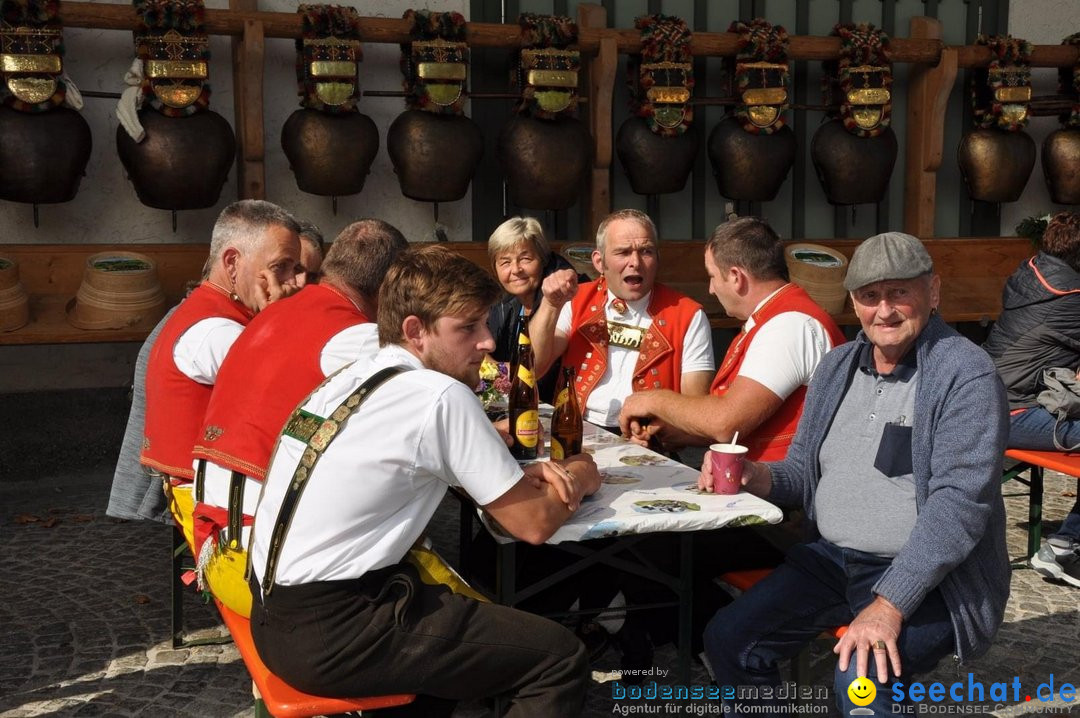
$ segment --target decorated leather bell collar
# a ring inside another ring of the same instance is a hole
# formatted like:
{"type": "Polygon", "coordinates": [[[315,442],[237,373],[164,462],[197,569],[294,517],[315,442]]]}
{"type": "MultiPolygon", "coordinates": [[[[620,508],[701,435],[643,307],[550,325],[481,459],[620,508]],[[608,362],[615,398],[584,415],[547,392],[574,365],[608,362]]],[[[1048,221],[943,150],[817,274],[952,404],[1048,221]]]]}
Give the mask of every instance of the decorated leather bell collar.
{"type": "Polygon", "coordinates": [[[54,0],[4,0],[4,18],[0,22],[0,66],[6,91],[3,102],[14,109],[26,112],[40,112],[61,105],[65,99],[66,89],[62,79],[63,69],[62,58],[64,53],[62,27],[59,15],[59,3],[54,0]]]}
{"type": "Polygon", "coordinates": [[[300,88],[302,106],[333,114],[354,112],[359,99],[358,66],[363,57],[359,31],[360,27],[359,15],[355,8],[330,5],[300,5],[297,12],[302,15],[302,37],[297,40],[297,75],[300,88]]]}
{"type": "Polygon", "coordinates": [[[577,25],[569,17],[528,13],[520,13],[518,21],[521,32],[521,50],[516,61],[515,85],[521,89],[521,98],[515,108],[516,113],[544,119],[552,119],[559,116],[573,117],[577,115],[580,53],[567,47],[576,41],[578,33],[577,25]]]}
{"type": "Polygon", "coordinates": [[[469,51],[465,39],[465,18],[458,12],[437,13],[426,10],[407,10],[402,17],[411,23],[410,35],[413,41],[402,45],[402,69],[405,79],[406,104],[411,109],[417,109],[435,113],[461,115],[467,95],[466,85],[469,51]]]}
{"type": "Polygon", "coordinates": [[[1008,131],[1019,131],[1026,126],[1028,119],[1028,105],[1032,95],[1029,61],[1033,46],[1029,42],[1006,35],[979,35],[975,44],[987,46],[991,51],[992,59],[988,67],[975,69],[972,74],[971,94],[974,126],[978,128],[996,128],[1008,131]]]}
{"type": "MultiPolygon", "coordinates": [[[[1080,61],[1070,67],[1063,67],[1058,69],[1059,85],[1059,93],[1070,99],[1071,103],[1071,110],[1067,113],[1063,113],[1059,118],[1064,126],[1070,128],[1080,128],[1080,61]]],[[[1063,39],[1061,44],[1080,47],[1080,31],[1063,39]]]]}
{"type": "Polygon", "coordinates": [[[136,53],[144,63],[143,94],[150,105],[166,116],[187,116],[206,109],[209,104],[209,41],[203,27],[205,10],[202,0],[133,0],[138,19],[135,31],[136,53]]]}
{"type": "Polygon", "coordinates": [[[845,130],[859,137],[877,137],[891,125],[891,89],[893,82],[891,63],[889,56],[890,40],[888,35],[870,24],[839,23],[834,28],[832,34],[841,40],[840,56],[837,61],[824,63],[822,85],[826,103],[837,107],[829,113],[841,119],[845,130]]]}
{"type": "Polygon", "coordinates": [[[786,123],[784,112],[789,103],[788,85],[789,81],[788,47],[789,39],[787,31],[781,25],[773,25],[762,18],[757,18],[748,23],[737,21],[732,23],[728,31],[739,36],[737,53],[733,61],[729,59],[725,61],[733,75],[739,100],[734,113],[745,131],[755,134],[771,134],[783,128],[786,123]]]}
{"type": "Polygon", "coordinates": [[[677,17],[655,14],[636,18],[635,25],[641,33],[642,51],[640,56],[631,56],[628,62],[628,81],[633,112],[646,120],[651,131],[662,136],[676,136],[685,133],[693,122],[693,108],[690,103],[694,84],[691,44],[692,35],[683,19],[677,17]]]}

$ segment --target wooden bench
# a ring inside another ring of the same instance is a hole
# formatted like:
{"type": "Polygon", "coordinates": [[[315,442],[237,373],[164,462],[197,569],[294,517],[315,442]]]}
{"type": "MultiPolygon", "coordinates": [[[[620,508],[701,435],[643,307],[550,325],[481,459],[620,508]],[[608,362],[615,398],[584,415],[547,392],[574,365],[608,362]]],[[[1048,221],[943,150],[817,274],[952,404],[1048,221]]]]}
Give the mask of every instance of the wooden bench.
{"type": "MultiPolygon", "coordinates": [[[[123,250],[143,252],[157,260],[159,280],[170,304],[183,297],[185,283],[198,278],[207,255],[207,244],[106,244],[50,245],[0,244],[0,256],[15,258],[20,264],[20,278],[31,300],[31,323],[13,332],[0,332],[0,345],[61,343],[142,341],[148,332],[127,330],[80,330],[67,323],[64,309],[81,284],[86,258],[97,252],[123,250]]],[[[924,242],[942,279],[941,315],[949,322],[969,321],[985,323],[996,319],[1001,310],[1000,299],[1005,280],[1033,251],[1026,238],[991,238],[931,239],[924,242]]],[[[703,263],[704,241],[661,240],[659,280],[701,302],[714,327],[736,328],[740,322],[725,315],[716,300],[708,294],[708,282],[703,263]]],[[[450,242],[445,245],[488,270],[486,242],[450,242]]],[[[830,246],[850,257],[860,240],[805,240],[830,246]]],[[[851,311],[835,315],[841,325],[858,325],[858,320],[851,311]]]]}
{"type": "Polygon", "coordinates": [[[372,711],[410,704],[416,697],[411,694],[388,695],[359,698],[333,698],[314,696],[291,687],[271,672],[260,659],[252,640],[249,620],[234,612],[215,599],[215,603],[242,657],[256,689],[255,702],[256,716],[272,716],[276,718],[295,718],[363,711],[372,711]]]}
{"type": "Polygon", "coordinates": [[[1005,469],[1001,481],[1002,485],[1011,480],[1015,480],[1029,488],[1026,492],[1002,494],[1007,497],[1025,495],[1029,497],[1029,514],[1027,554],[1021,559],[1013,563],[1014,566],[1027,565],[1027,561],[1038,551],[1041,543],[1043,482],[1044,478],[1043,472],[1047,469],[1077,478],[1077,491],[1080,492],[1080,454],[1054,451],[1039,451],[1019,449],[1010,449],[1005,452],[1005,457],[1017,461],[1015,465],[1005,469]],[[1021,478],[1024,473],[1028,473],[1028,479],[1021,478]]]}

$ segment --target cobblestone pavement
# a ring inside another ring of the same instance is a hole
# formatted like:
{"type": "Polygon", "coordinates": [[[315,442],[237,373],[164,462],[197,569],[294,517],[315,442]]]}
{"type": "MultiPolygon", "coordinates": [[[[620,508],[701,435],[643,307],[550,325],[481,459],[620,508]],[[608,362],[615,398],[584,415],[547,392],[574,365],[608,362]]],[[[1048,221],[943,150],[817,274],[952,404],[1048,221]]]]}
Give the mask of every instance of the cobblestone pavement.
{"type": "MultiPolygon", "coordinates": [[[[170,528],[143,522],[119,522],[104,516],[109,476],[97,474],[0,483],[0,716],[99,715],[251,716],[250,684],[242,662],[232,644],[172,650],[169,643],[168,583],[170,528]]],[[[1022,700],[1053,675],[1055,687],[1080,681],[1080,590],[1049,583],[1031,570],[1013,572],[1012,595],[1005,623],[990,653],[962,669],[987,685],[1019,677],[1023,690],[1019,701],[1007,700],[1003,709],[987,708],[994,716],[1024,715],[1053,705],[1022,700]]],[[[586,716],[620,714],[709,715],[715,704],[679,702],[660,705],[613,699],[609,683],[591,688],[586,716]]],[[[1051,530],[1072,504],[1075,481],[1051,474],[1047,479],[1045,510],[1051,530]]],[[[215,635],[222,630],[213,610],[190,591],[186,599],[187,629],[196,635],[215,635]]],[[[1025,543],[1026,498],[1006,499],[1010,519],[1008,529],[1013,556],[1021,554],[1025,543]]],[[[442,509],[433,531],[436,542],[453,555],[456,536],[455,508],[442,509]]],[[[815,654],[814,681],[831,684],[830,654],[823,650],[815,654]]],[[[656,651],[656,670],[664,671],[674,666],[675,651],[668,645],[656,651]]],[[[611,648],[593,663],[596,671],[617,669],[620,656],[611,648]]],[[[458,708],[457,718],[478,718],[489,714],[484,705],[470,704],[458,708]]],[[[943,665],[925,680],[957,681],[956,668],[943,665]]],[[[707,682],[703,668],[695,663],[693,682],[707,682]]],[[[820,713],[832,710],[825,701],[809,705],[820,713]]]]}

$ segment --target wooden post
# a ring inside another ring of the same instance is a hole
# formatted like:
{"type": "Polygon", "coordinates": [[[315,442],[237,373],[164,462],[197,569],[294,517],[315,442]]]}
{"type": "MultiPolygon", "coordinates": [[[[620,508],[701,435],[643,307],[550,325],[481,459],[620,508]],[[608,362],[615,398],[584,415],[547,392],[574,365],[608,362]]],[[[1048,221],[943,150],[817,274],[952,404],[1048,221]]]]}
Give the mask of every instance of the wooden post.
{"type": "MultiPolygon", "coordinates": [[[[263,119],[263,89],[265,42],[263,24],[258,20],[244,19],[242,36],[232,38],[234,105],[234,124],[238,142],[237,181],[239,199],[266,199],[265,165],[265,151],[263,119]]],[[[251,11],[257,10],[257,0],[230,0],[230,10],[251,11]]]]}
{"type": "MultiPolygon", "coordinates": [[[[609,36],[603,36],[599,42],[597,56],[588,60],[588,124],[593,140],[594,154],[591,174],[588,180],[588,190],[584,200],[581,233],[581,241],[591,243],[598,225],[611,210],[612,114],[612,103],[618,59],[618,48],[616,40],[609,36]]],[[[606,24],[606,9],[599,5],[582,3],[578,8],[579,27],[584,28],[604,28],[606,24]]]]}
{"type": "MultiPolygon", "coordinates": [[[[949,96],[957,75],[957,50],[946,46],[942,51],[940,61],[935,66],[913,65],[910,72],[908,92],[904,216],[904,231],[920,238],[933,238],[936,202],[936,173],[942,163],[945,113],[949,96]]],[[[938,20],[926,17],[912,17],[910,24],[910,34],[913,39],[941,39],[942,27],[938,20]]]]}

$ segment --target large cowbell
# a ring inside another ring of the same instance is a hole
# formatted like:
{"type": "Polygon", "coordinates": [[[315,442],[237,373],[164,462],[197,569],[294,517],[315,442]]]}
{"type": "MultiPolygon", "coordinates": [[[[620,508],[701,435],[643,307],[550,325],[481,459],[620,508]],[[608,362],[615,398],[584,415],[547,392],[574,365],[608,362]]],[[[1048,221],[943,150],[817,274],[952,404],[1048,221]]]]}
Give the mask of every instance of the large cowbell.
{"type": "Polygon", "coordinates": [[[4,3],[4,16],[0,23],[0,74],[2,78],[0,116],[0,199],[31,204],[61,203],[74,199],[91,154],[92,140],[90,127],[79,113],[63,105],[68,96],[63,74],[63,33],[57,13],[59,4],[51,5],[32,1],[4,3]]]}
{"type": "Polygon", "coordinates": [[[770,134],[754,134],[746,131],[739,119],[731,115],[716,125],[709,137],[708,152],[720,194],[731,200],[764,202],[775,199],[793,164],[797,148],[794,133],[785,125],[770,134]]]}
{"type": "Polygon", "coordinates": [[[860,137],[850,133],[841,119],[834,119],[824,124],[815,132],[811,145],[811,156],[813,164],[828,201],[835,205],[849,205],[880,202],[885,196],[894,167],[898,151],[898,144],[891,126],[874,137],[860,137]]]}
{"type": "Polygon", "coordinates": [[[701,137],[693,126],[680,135],[664,136],[651,131],[646,119],[639,117],[630,117],[621,125],[616,138],[616,151],[630,181],[632,190],[637,194],[652,195],[678,192],[684,188],[698,154],[701,137]]]}
{"type": "Polygon", "coordinates": [[[168,210],[184,210],[208,208],[216,204],[235,156],[235,138],[227,120],[209,110],[185,117],[167,117],[152,109],[143,109],[137,114],[147,134],[144,140],[137,144],[121,125],[117,129],[117,149],[123,165],[140,201],[149,207],[168,210]]]}
{"type": "Polygon", "coordinates": [[[417,110],[407,110],[396,118],[389,129],[387,137],[387,148],[403,194],[414,200],[430,202],[456,201],[464,197],[483,153],[483,136],[478,126],[468,117],[461,115],[438,114],[417,110]]]}
{"type": "Polygon", "coordinates": [[[590,135],[584,125],[577,118],[560,116],[553,119],[542,119],[526,115],[513,115],[503,127],[498,138],[497,155],[505,174],[510,202],[518,207],[542,210],[559,210],[571,207],[580,195],[583,181],[591,165],[592,151],[590,135]]]}
{"type": "Polygon", "coordinates": [[[1059,128],[1047,136],[1042,147],[1042,165],[1051,200],[1058,204],[1080,204],[1080,128],[1059,128]]]}
{"type": "Polygon", "coordinates": [[[996,203],[1018,201],[1033,169],[1036,157],[1036,147],[1031,137],[1025,131],[1011,131],[995,128],[969,130],[963,135],[958,150],[958,162],[965,184],[972,199],[996,203]]]}

